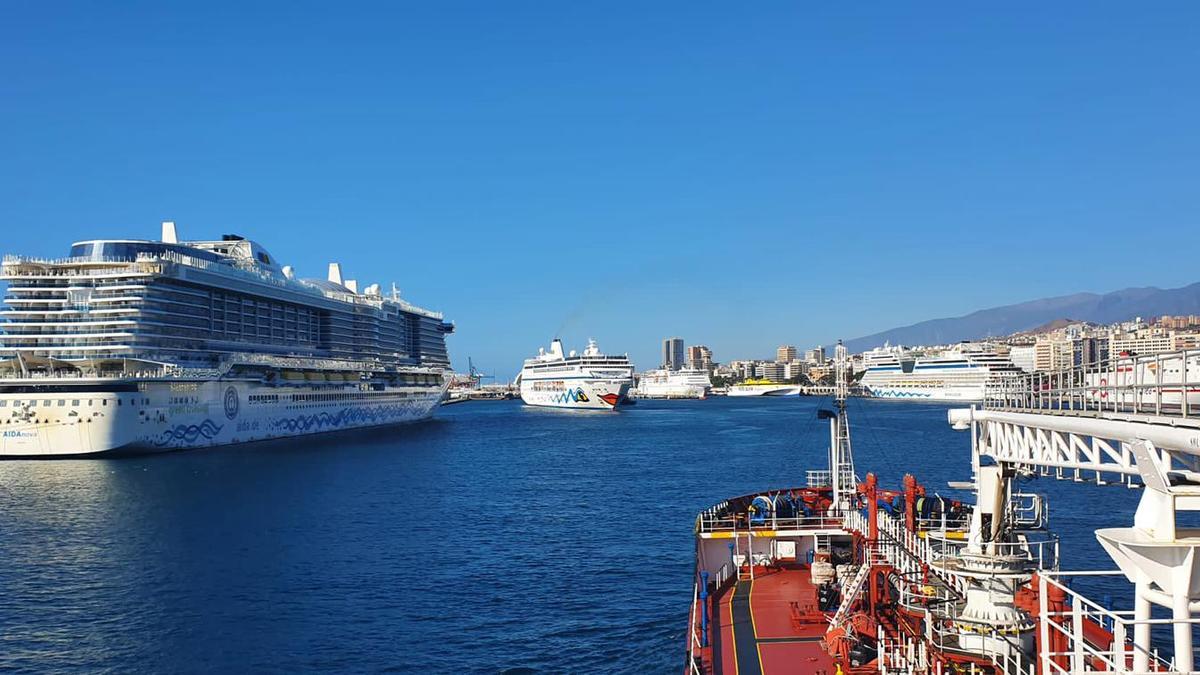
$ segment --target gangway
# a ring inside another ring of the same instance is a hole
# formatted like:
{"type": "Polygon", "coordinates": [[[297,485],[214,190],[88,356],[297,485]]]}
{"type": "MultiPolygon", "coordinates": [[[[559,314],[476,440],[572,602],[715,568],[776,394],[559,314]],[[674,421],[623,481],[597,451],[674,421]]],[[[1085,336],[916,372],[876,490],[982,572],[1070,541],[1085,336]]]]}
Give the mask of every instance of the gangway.
{"type": "MultiPolygon", "coordinates": [[[[1101,367],[1088,366],[1005,379],[989,389],[982,405],[948,411],[948,420],[955,429],[970,430],[973,474],[980,507],[1011,495],[1011,477],[1029,475],[1141,488],[1143,492],[1131,526],[1097,530],[1097,539],[1135,589],[1133,613],[1113,611],[1103,617],[1116,635],[1110,650],[1097,650],[1080,631],[1083,611],[1104,614],[1099,605],[1068,589],[1060,580],[1079,573],[1045,574],[1040,579],[1043,608],[1038,618],[1041,638],[1061,647],[1040,652],[1040,672],[1194,672],[1193,635],[1200,611],[1200,529],[1185,528],[1182,513],[1200,510],[1200,350],[1191,350],[1145,357],[1121,357],[1101,367]],[[1172,628],[1174,662],[1164,664],[1150,642],[1153,625],[1172,628]],[[1057,608],[1044,604],[1050,591],[1072,599],[1057,608]],[[1152,604],[1171,611],[1170,621],[1152,619],[1152,604]]],[[[978,515],[985,509],[977,509],[969,537],[983,551],[996,525],[978,515]]]]}

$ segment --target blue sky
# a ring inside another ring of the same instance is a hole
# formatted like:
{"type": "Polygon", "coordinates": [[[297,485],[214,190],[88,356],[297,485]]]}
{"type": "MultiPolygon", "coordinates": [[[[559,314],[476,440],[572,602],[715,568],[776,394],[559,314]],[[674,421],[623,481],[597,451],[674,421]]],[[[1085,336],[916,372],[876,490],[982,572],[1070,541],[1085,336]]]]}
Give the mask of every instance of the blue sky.
{"type": "Polygon", "coordinates": [[[205,238],[232,231],[257,239],[306,276],[321,276],[332,258],[363,283],[396,281],[410,301],[443,310],[458,326],[451,353],[506,376],[557,331],[573,346],[594,335],[607,351],[629,352],[642,367],[658,363],[660,338],[675,334],[712,347],[718,360],[769,355],[780,342],[808,345],[1006,303],[1086,290],[1105,291],[1136,285],[1176,286],[1197,281],[1200,132],[1200,6],[1193,3],[1011,3],[987,8],[948,3],[844,5],[785,2],[546,3],[536,2],[318,3],[6,3],[0,10],[0,250],[30,254],[61,255],[72,240],[100,236],[157,237],[159,220],[174,219],[184,237],[205,238]]]}

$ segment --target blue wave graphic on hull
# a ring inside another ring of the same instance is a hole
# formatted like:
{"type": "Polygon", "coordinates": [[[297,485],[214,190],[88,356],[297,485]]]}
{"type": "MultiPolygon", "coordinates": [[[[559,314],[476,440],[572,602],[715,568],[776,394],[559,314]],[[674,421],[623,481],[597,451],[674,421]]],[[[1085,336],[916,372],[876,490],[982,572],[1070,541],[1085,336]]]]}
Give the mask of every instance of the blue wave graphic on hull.
{"type": "Polygon", "coordinates": [[[348,426],[359,426],[365,423],[372,424],[394,420],[412,406],[393,405],[362,409],[358,408],[340,410],[335,414],[324,412],[312,415],[307,415],[272,421],[269,428],[276,431],[283,430],[291,433],[340,428],[348,426]]]}
{"type": "Polygon", "coordinates": [[[581,402],[589,402],[589,399],[581,387],[573,390],[569,389],[552,397],[552,402],[556,403],[581,402]]]}
{"type": "Polygon", "coordinates": [[[928,398],[932,396],[930,393],[912,392],[884,391],[872,391],[873,395],[877,397],[904,398],[928,398]]]}
{"type": "Polygon", "coordinates": [[[181,424],[162,432],[154,442],[155,447],[165,447],[179,443],[190,444],[201,438],[211,440],[219,434],[223,427],[214,423],[211,419],[207,419],[198,425],[189,425],[181,424]]]}

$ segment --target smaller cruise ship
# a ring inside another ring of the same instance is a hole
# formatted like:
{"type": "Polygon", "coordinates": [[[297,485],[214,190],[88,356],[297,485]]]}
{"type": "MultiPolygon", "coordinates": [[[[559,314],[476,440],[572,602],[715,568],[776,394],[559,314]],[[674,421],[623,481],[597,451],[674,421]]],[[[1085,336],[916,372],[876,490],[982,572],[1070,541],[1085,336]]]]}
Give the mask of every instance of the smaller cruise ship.
{"type": "Polygon", "coordinates": [[[684,368],[676,371],[665,369],[659,369],[648,371],[640,375],[634,394],[640,398],[697,399],[705,399],[712,387],[707,369],[684,368]]]}
{"type": "Polygon", "coordinates": [[[932,356],[917,356],[901,347],[886,346],[863,353],[865,372],[859,384],[871,396],[884,399],[965,402],[983,401],[987,387],[1001,385],[1005,379],[1020,376],[1023,372],[1013,364],[1007,355],[999,353],[989,345],[978,343],[963,343],[943,353],[932,356]]]}
{"type": "Polygon", "coordinates": [[[800,396],[802,389],[799,385],[773,382],[766,380],[758,380],[750,379],[729,388],[727,394],[729,396],[745,397],[750,396],[800,396]]]}
{"type": "Polygon", "coordinates": [[[540,347],[538,356],[526,360],[517,380],[523,402],[528,405],[560,408],[613,410],[625,400],[633,383],[634,366],[626,355],[608,356],[601,353],[595,341],[591,339],[581,355],[573,351],[565,355],[561,340],[556,338],[551,343],[549,350],[540,347]]]}

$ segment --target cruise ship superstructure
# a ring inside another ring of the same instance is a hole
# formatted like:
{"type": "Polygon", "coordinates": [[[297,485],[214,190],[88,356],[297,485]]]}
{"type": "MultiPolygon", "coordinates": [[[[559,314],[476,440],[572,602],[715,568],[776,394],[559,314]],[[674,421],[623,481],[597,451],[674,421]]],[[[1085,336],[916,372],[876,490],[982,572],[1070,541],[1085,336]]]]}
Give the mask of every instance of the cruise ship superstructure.
{"type": "Polygon", "coordinates": [[[582,354],[564,352],[561,340],[555,338],[548,349],[540,348],[538,356],[526,360],[518,380],[522,400],[528,405],[560,408],[612,410],[625,401],[633,382],[634,367],[626,355],[610,356],[602,354],[594,340],[590,340],[582,354]]]}
{"type": "Polygon", "coordinates": [[[93,240],[74,243],[67,258],[50,260],[5,256],[1,276],[8,286],[0,319],[0,456],[85,455],[123,449],[158,450],[201,447],[416,421],[430,417],[445,393],[443,373],[449,367],[445,338],[454,328],[437,313],[416,307],[372,284],[360,290],[356,281],[342,279],[340,264],[331,264],[327,279],[299,279],[258,243],[232,234],[215,241],[179,241],[173,223],[164,223],[162,240],[93,240]]]}
{"type": "Polygon", "coordinates": [[[697,399],[706,398],[712,386],[708,371],[703,369],[685,368],[678,370],[671,370],[663,368],[644,372],[639,377],[635,393],[638,398],[697,399]]]}
{"type": "Polygon", "coordinates": [[[975,402],[983,400],[986,387],[1000,384],[1006,379],[1023,373],[1005,356],[985,345],[960,345],[941,354],[933,356],[915,356],[899,347],[883,347],[863,353],[864,375],[859,383],[867,393],[875,398],[948,402],[975,402]]]}

